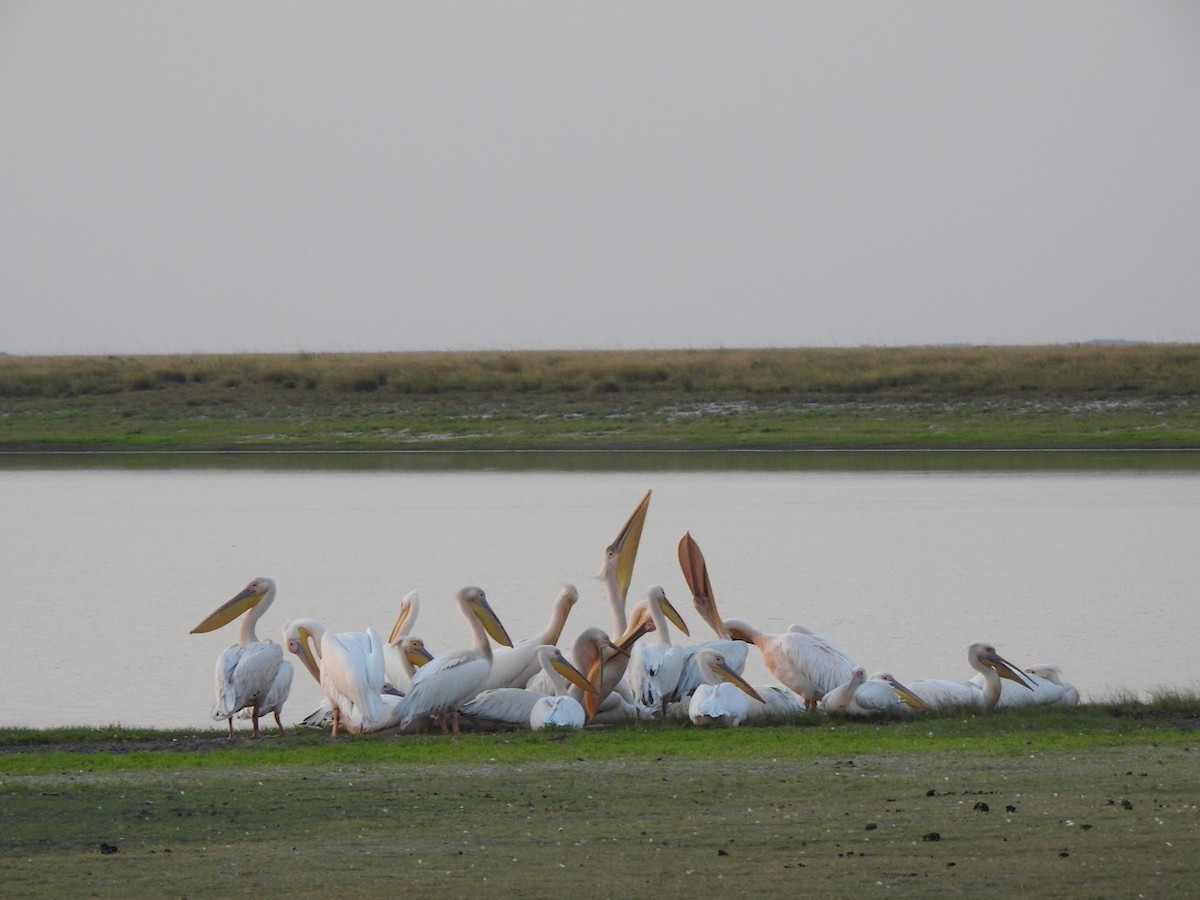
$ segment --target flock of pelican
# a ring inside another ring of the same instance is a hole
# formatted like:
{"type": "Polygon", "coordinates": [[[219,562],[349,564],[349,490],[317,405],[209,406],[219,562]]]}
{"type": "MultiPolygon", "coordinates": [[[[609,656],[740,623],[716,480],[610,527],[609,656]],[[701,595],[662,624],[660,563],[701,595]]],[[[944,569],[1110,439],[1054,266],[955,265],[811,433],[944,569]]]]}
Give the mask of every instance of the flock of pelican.
{"type": "Polygon", "coordinates": [[[457,734],[464,719],[474,727],[581,728],[587,724],[676,719],[727,727],[819,711],[852,716],[904,713],[950,705],[985,709],[1023,705],[1076,705],[1079,695],[1053,664],[1020,669],[983,642],[967,648],[967,662],[977,674],[965,681],[926,679],[902,684],[888,671],[871,675],[832,640],[796,624],[782,634],[766,634],[744,620],[720,617],[704,557],[689,531],[679,542],[678,557],[695,611],[712,632],[710,640],[680,643],[691,632],[661,586],[650,586],[643,600],[626,611],[633,569],[651,495],[648,491],[605,552],[601,574],[612,615],[612,631],[588,626],[572,642],[570,659],[558,646],[579,592],[568,584],[555,599],[546,629],[514,644],[481,587],[462,587],[455,600],[473,638],[466,648],[433,655],[413,633],[420,605],[416,591],[406,595],[386,641],[373,626],[361,632],[331,632],[313,618],[298,618],[283,626],[283,645],[257,638],[256,625],[277,596],[273,579],[258,577],[198,624],[191,633],[211,632],[242,616],[238,640],[221,653],[216,663],[214,720],[225,720],[232,739],[235,715],[250,718],[253,738],[259,735],[259,718],[272,713],[282,735],[281,713],[293,681],[294,667],[284,656],[284,646],[320,685],[325,704],[304,722],[330,726],[332,734],[422,730],[432,727],[457,734]],[[751,685],[742,675],[752,646],[757,649],[777,684],[751,685]]]}

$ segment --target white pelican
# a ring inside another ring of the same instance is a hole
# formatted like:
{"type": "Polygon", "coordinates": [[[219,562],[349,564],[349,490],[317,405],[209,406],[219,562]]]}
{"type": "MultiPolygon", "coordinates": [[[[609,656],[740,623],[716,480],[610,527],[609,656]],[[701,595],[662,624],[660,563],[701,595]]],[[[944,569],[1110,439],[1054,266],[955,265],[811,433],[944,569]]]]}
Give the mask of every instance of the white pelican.
{"type": "Polygon", "coordinates": [[[746,719],[749,705],[748,697],[761,704],[765,702],[763,697],[736,672],[729,666],[719,652],[710,648],[701,648],[694,654],[705,682],[693,692],[689,705],[689,717],[694,725],[718,725],[726,727],[736,727],[746,719]]]}
{"type": "Polygon", "coordinates": [[[856,666],[852,671],[850,679],[827,693],[819,705],[826,712],[852,716],[867,716],[885,713],[896,713],[925,708],[924,702],[888,672],[877,673],[868,680],[864,667],[856,666]]]}
{"type": "Polygon", "coordinates": [[[317,679],[332,711],[332,735],[336,737],[341,725],[353,733],[373,730],[384,717],[388,705],[383,699],[385,681],[382,638],[372,626],[364,632],[331,633],[313,618],[302,618],[289,623],[284,629],[289,651],[297,655],[311,674],[317,679]]]}
{"type": "Polygon", "coordinates": [[[1000,657],[992,645],[982,642],[976,642],[967,647],[967,657],[969,665],[983,676],[983,686],[970,682],[959,682],[936,679],[927,679],[910,682],[908,688],[929,707],[936,708],[947,706],[968,706],[990,708],[997,706],[1001,693],[1001,679],[1011,680],[1028,689],[1029,683],[1026,676],[1006,660],[1000,657]]]}
{"type": "Polygon", "coordinates": [[[385,678],[398,691],[405,691],[409,683],[409,676],[403,652],[399,645],[400,640],[412,634],[420,608],[419,592],[414,590],[407,593],[400,602],[398,614],[387,640],[384,651],[385,678]]]}
{"type": "Polygon", "coordinates": [[[749,643],[732,639],[719,612],[703,554],[688,531],[678,543],[678,556],[682,572],[692,594],[693,606],[702,620],[708,624],[715,634],[715,639],[688,647],[689,657],[675,689],[675,698],[685,701],[698,686],[704,682],[699,668],[692,657],[695,651],[705,647],[718,650],[732,669],[740,674],[744,672],[749,653],[749,643]]]}
{"type": "Polygon", "coordinates": [[[525,688],[504,687],[484,690],[463,704],[460,710],[462,716],[499,724],[537,729],[550,725],[582,728],[585,720],[585,712],[578,700],[567,695],[568,685],[573,684],[586,692],[594,692],[595,688],[586,679],[565,657],[557,647],[544,644],[539,646],[537,656],[539,667],[552,686],[551,694],[525,688]]]}
{"type": "Polygon", "coordinates": [[[668,620],[688,636],[689,632],[682,618],[667,598],[665,590],[656,584],[648,590],[645,601],[648,613],[655,626],[656,641],[642,640],[633,645],[625,676],[632,697],[644,706],[659,709],[665,721],[667,704],[677,696],[676,689],[691,651],[687,648],[671,644],[668,620]]]}
{"type": "Polygon", "coordinates": [[[193,634],[213,631],[245,613],[245,617],[240,626],[238,643],[230,646],[220,654],[216,663],[215,680],[216,701],[213,712],[214,720],[226,719],[228,724],[229,738],[233,737],[233,716],[243,709],[250,708],[253,738],[259,736],[258,720],[278,677],[282,698],[275,698],[271,707],[282,734],[283,730],[279,714],[291,684],[291,663],[283,660],[282,647],[270,641],[258,641],[255,628],[257,622],[275,599],[276,587],[274,579],[262,577],[253,580],[241,591],[213,612],[192,630],[193,634]],[[280,670],[286,667],[287,673],[280,676],[280,670]]]}
{"type": "Polygon", "coordinates": [[[470,648],[439,655],[422,667],[413,675],[409,691],[397,704],[385,727],[409,728],[415,720],[437,715],[444,734],[446,730],[446,716],[450,714],[455,734],[459,731],[458,707],[476,694],[486,678],[492,662],[492,650],[488,639],[489,635],[503,646],[512,646],[512,641],[488,602],[484,591],[480,587],[468,586],[458,591],[457,602],[473,633],[474,643],[470,648]]]}
{"type": "Polygon", "coordinates": [[[765,634],[742,620],[727,620],[724,624],[733,638],[755,644],[761,652],[768,668],[778,680],[804,698],[810,711],[828,691],[849,680],[854,665],[847,653],[826,637],[804,630],[790,630],[782,634],[765,634]]]}
{"type": "MultiPolygon", "coordinates": [[[[1000,695],[996,703],[996,708],[1005,708],[1018,706],[1040,706],[1055,705],[1068,707],[1077,705],[1079,701],[1078,690],[1072,685],[1063,681],[1060,666],[1053,664],[1040,664],[1024,668],[1024,673],[1029,683],[1028,690],[1021,689],[1012,683],[1002,683],[1000,695]]],[[[982,676],[976,675],[971,679],[971,683],[982,687],[982,676]]]]}
{"type": "Polygon", "coordinates": [[[754,685],[764,702],[748,704],[746,722],[755,724],[772,722],[776,723],[786,721],[807,714],[808,709],[801,697],[783,685],[779,684],[754,685]]]}
{"type": "Polygon", "coordinates": [[[560,591],[553,604],[550,618],[545,629],[538,634],[518,642],[512,648],[501,648],[493,651],[492,665],[480,691],[504,687],[520,688],[525,686],[540,669],[540,651],[542,647],[557,645],[568,616],[579,597],[576,587],[568,584],[560,591]]]}
{"type": "Polygon", "coordinates": [[[613,635],[620,635],[626,633],[627,625],[625,606],[641,535],[651,496],[651,490],[647,492],[621,529],[616,538],[606,549],[604,562],[601,571],[597,577],[604,582],[612,611],[614,624],[613,635]]]}

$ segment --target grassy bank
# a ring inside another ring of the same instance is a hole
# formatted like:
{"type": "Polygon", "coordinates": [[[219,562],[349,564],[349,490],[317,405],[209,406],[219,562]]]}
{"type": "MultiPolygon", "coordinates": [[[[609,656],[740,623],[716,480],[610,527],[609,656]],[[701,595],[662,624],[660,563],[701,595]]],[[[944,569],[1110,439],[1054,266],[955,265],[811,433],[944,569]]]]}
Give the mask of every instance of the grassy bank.
{"type": "Polygon", "coordinates": [[[323,733],[299,731],[282,738],[228,741],[217,733],[0,732],[0,885],[11,896],[143,894],[209,896],[271,892],[366,895],[429,889],[460,898],[486,890],[501,896],[707,896],[725,892],[843,897],[877,890],[906,897],[956,896],[1001,885],[1011,895],[1049,897],[1184,896],[1200,873],[1193,847],[1200,834],[1197,704],[1121,705],[977,715],[945,715],[879,724],[829,721],[716,731],[682,727],[617,728],[569,735],[520,733],[358,738],[333,742],[323,733]]]}
{"type": "Polygon", "coordinates": [[[0,449],[246,449],[567,448],[1062,447],[1200,447],[1200,345],[1077,346],[1025,347],[525,352],[0,358],[0,449]]]}

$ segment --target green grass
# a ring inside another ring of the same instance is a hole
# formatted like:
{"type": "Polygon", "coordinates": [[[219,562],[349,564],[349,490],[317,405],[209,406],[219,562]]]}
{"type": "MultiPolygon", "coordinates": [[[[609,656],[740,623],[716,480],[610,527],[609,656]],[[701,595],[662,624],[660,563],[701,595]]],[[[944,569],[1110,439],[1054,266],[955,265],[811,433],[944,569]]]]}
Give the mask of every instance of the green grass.
{"type": "Polygon", "coordinates": [[[708,896],[720,892],[847,897],[875,891],[914,897],[955,896],[1002,887],[1012,897],[1187,896],[1200,872],[1193,848],[1200,833],[1199,701],[1183,695],[1144,705],[1125,700],[1064,710],[1016,710],[986,715],[958,712],[871,724],[816,718],[775,726],[709,731],[688,726],[613,728],[566,734],[503,733],[364,737],[332,741],[323,733],[297,729],[284,738],[226,740],[219,732],[129,732],[114,728],[0,732],[0,893],[12,896],[141,894],[203,896],[261,893],[377,895],[430,889],[454,898],[486,891],[499,896],[708,896]]]}
{"type": "Polygon", "coordinates": [[[0,447],[10,449],[303,449],[519,448],[1104,447],[1192,447],[1200,445],[1200,345],[901,348],[527,352],[0,358],[0,447]]]}

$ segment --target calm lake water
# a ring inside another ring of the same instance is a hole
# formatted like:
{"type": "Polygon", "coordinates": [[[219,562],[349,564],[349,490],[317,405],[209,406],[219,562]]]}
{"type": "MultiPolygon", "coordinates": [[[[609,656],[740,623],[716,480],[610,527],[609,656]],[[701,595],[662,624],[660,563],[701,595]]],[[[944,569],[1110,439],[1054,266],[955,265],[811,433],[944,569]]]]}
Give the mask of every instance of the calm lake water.
{"type": "MultiPolygon", "coordinates": [[[[280,595],[260,623],[259,636],[277,640],[284,621],[311,615],[335,630],[389,629],[403,593],[418,588],[423,604],[416,630],[434,650],[465,646],[470,633],[450,600],[463,584],[481,585],[515,639],[541,629],[562,583],[576,583],[582,596],[566,626],[565,643],[589,623],[609,628],[610,616],[597,574],[604,549],[647,489],[654,491],[631,591],[631,605],[651,584],[663,584],[700,640],[710,636],[695,614],[676,560],[676,542],[689,529],[706,555],[722,613],[779,632],[795,622],[830,635],[870,670],[889,668],[903,681],[925,677],[969,678],[964,648],[985,639],[1020,665],[1055,661],[1088,698],[1174,686],[1199,690],[1196,534],[1200,534],[1200,466],[1195,455],[1005,456],[964,458],[943,454],[810,457],[802,466],[784,458],[707,455],[573,458],[472,457],[468,463],[435,456],[395,463],[351,456],[177,458],[7,458],[0,462],[0,581],[5,599],[3,726],[108,725],[211,728],[212,669],[218,653],[236,638],[236,623],[206,636],[187,632],[255,575],[275,577],[280,595]]],[[[321,702],[317,685],[299,669],[285,721],[299,720],[321,702]]],[[[758,683],[772,680],[753,651],[748,674],[758,683]]]]}

